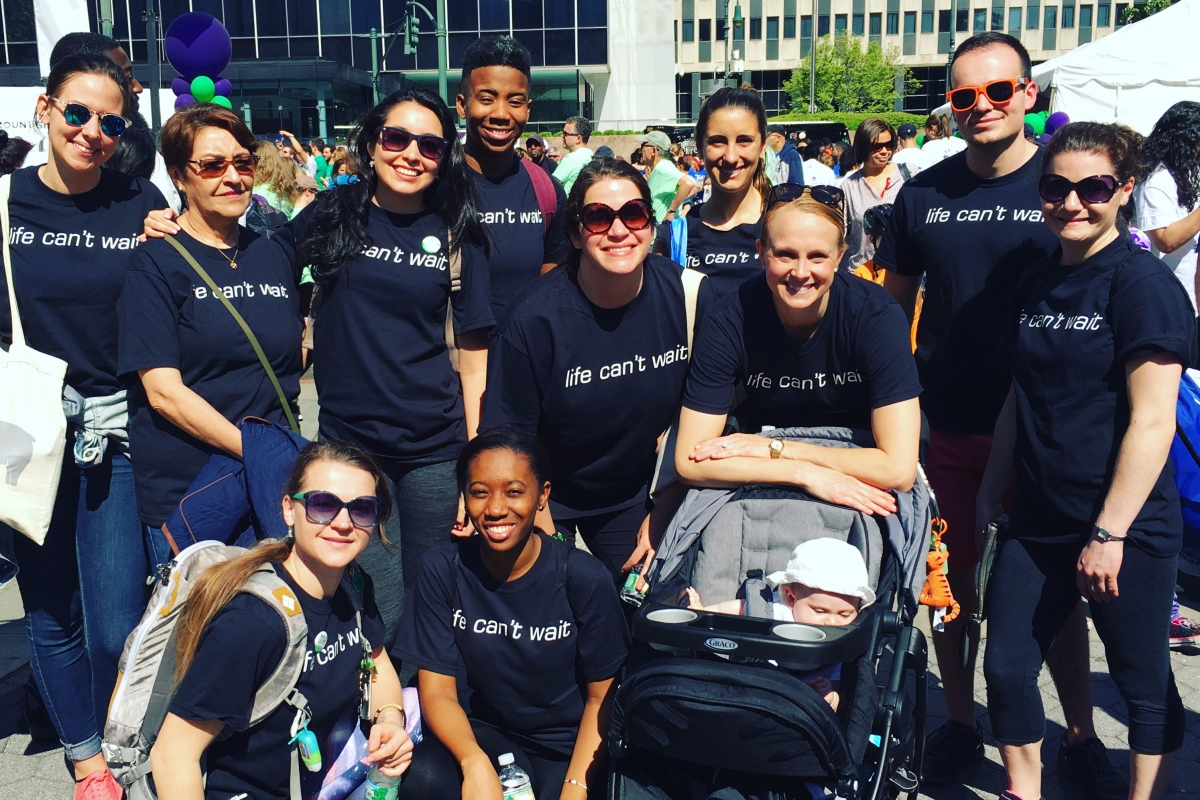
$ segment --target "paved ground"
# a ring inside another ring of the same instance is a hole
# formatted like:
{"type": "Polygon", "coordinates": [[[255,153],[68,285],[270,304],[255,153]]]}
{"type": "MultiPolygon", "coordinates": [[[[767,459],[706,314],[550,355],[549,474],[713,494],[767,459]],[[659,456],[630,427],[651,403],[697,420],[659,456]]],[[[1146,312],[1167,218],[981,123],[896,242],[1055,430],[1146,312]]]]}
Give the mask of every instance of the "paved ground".
{"type": "MultiPolygon", "coordinates": [[[[73,785],[64,767],[61,747],[32,742],[29,736],[17,732],[24,683],[29,673],[20,599],[14,583],[0,590],[0,800],[69,800],[73,785]]],[[[1170,788],[1170,798],[1200,797],[1200,649],[1189,654],[1173,653],[1172,662],[1178,686],[1187,711],[1187,738],[1176,762],[1170,788]]],[[[1124,705],[1108,675],[1101,642],[1091,633],[1092,672],[1096,727],[1108,748],[1115,767],[1128,774],[1127,720],[1124,705]]],[[[988,740],[987,763],[979,776],[968,785],[927,790],[921,797],[933,800],[970,800],[995,797],[1005,786],[998,753],[991,739],[981,673],[976,682],[977,709],[988,740]]],[[[1048,718],[1047,743],[1043,751],[1045,800],[1058,800],[1067,796],[1058,787],[1054,769],[1056,749],[1063,730],[1063,716],[1047,672],[1042,673],[1042,691],[1048,718]]],[[[931,664],[929,730],[936,728],[945,720],[945,707],[935,664],[931,664]]],[[[310,379],[302,384],[301,409],[304,416],[301,429],[311,437],[316,429],[317,410],[310,379]]],[[[1200,603],[1189,603],[1193,617],[1200,617],[1200,603]]]]}

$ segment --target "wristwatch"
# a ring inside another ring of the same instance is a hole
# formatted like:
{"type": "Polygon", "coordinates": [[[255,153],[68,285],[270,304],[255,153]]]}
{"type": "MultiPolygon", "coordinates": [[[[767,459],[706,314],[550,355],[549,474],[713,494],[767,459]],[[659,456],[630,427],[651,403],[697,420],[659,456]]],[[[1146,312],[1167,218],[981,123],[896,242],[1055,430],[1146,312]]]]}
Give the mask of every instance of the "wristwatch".
{"type": "Polygon", "coordinates": [[[1113,534],[1106,529],[1098,525],[1093,525],[1092,537],[1100,542],[1125,541],[1129,535],[1118,536],[1113,534]]]}
{"type": "Polygon", "coordinates": [[[770,443],[769,447],[770,453],[770,458],[775,459],[780,458],[784,448],[784,441],[781,439],[773,438],[770,443]]]}

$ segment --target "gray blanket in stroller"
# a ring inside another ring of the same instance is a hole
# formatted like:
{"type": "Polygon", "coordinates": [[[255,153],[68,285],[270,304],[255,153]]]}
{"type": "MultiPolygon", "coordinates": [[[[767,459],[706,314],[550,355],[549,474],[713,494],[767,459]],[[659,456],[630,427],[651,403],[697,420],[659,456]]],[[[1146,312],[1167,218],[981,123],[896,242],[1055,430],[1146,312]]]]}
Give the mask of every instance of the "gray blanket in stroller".
{"type": "MultiPolygon", "coordinates": [[[[929,544],[931,515],[929,489],[920,476],[910,492],[893,491],[898,507],[897,513],[880,520],[893,550],[899,555],[903,578],[901,586],[911,589],[909,603],[915,604],[925,577],[924,563],[929,544]]],[[[651,572],[660,575],[671,575],[708,525],[725,505],[734,500],[743,490],[693,488],[689,492],[667,529],[659,546],[651,572]]],[[[771,437],[830,447],[873,447],[873,439],[868,432],[836,427],[775,429],[766,434],[771,437]]],[[[811,509],[792,510],[787,522],[791,529],[824,528],[825,506],[814,502],[811,509]]],[[[878,556],[869,552],[869,536],[852,542],[862,550],[871,570],[872,582],[878,577],[878,556]]],[[[870,517],[851,511],[862,519],[851,528],[866,531],[869,527],[870,517]]]]}

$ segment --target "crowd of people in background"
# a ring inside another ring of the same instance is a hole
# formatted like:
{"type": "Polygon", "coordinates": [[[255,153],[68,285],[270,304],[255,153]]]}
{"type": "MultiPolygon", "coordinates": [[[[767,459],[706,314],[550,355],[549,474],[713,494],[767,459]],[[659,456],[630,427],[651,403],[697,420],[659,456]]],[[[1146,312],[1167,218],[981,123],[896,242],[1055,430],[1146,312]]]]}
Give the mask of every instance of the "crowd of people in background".
{"type": "MultiPolygon", "coordinates": [[[[289,798],[321,777],[288,769],[296,729],[288,707],[251,723],[249,708],[288,645],[276,614],[237,587],[264,568],[299,600],[316,654],[297,685],[312,705],[305,725],[321,742],[360,707],[360,664],[371,663],[376,686],[365,707],[370,761],[409,798],[499,798],[498,757],[513,753],[539,800],[605,797],[604,727],[631,641],[616,589],[631,570],[646,568],[688,488],[778,484],[882,518],[916,482],[920,457],[948,526],[949,583],[964,613],[932,634],[950,719],[929,735],[923,780],[932,785],[968,781],[985,758],[974,698],[977,534],[1005,512],[1009,520],[988,592],[987,706],[1009,784],[1002,800],[1038,800],[1045,715],[1036,678],[1048,666],[1068,725],[1057,752],[1060,778],[1085,798],[1161,798],[1185,729],[1168,648],[1200,636],[1172,595],[1183,529],[1168,461],[1180,376],[1198,363],[1195,299],[1200,290],[1200,104],[1182,102],[1165,112],[1147,139],[1116,123],[1071,122],[1042,145],[1024,137],[1024,115],[1039,102],[1028,53],[1015,38],[987,32],[958,45],[950,67],[950,115],[931,115],[921,128],[868,117],[848,140],[812,141],[771,124],[753,87],[724,87],[706,98],[687,149],[660,130],[644,133],[632,154],[594,145],[590,119],[565,119],[560,149],[526,129],[533,95],[529,52],[512,37],[485,37],[467,47],[455,107],[423,88],[404,88],[371,108],[345,143],[279,133],[256,137],[236,113],[205,103],[174,112],[156,140],[136,107],[141,88],[121,44],[96,34],[70,34],[57,44],[36,115],[47,131],[44,151],[0,133],[11,248],[10,282],[29,344],[66,361],[66,385],[80,399],[44,544],[12,537],[32,656],[24,721],[34,735],[61,741],[80,799],[121,798],[101,740],[126,638],[143,617],[153,577],[178,549],[166,524],[214,455],[244,461],[242,419],[294,424],[302,374],[311,367],[320,404],[317,440],[302,451],[279,498],[287,526],[205,577],[184,617],[173,698],[150,756],[159,798],[289,798]],[[1086,606],[1129,714],[1130,780],[1114,770],[1092,721],[1086,606]],[[479,637],[477,620],[559,620],[580,633],[531,651],[503,635],[479,637]],[[762,438],[760,429],[826,425],[868,431],[872,446],[840,450],[762,438]],[[404,687],[417,687],[426,734],[415,748],[406,731],[404,687]],[[789,392],[763,375],[855,375],[789,392]],[[673,482],[655,486],[666,430],[674,429],[673,482]],[[348,637],[370,644],[339,659],[325,645],[348,637]],[[89,237],[130,241],[94,248],[89,237]]],[[[8,346],[14,327],[4,289],[0,338],[8,346]]],[[[235,540],[253,545],[256,521],[245,518],[235,540]]]]}

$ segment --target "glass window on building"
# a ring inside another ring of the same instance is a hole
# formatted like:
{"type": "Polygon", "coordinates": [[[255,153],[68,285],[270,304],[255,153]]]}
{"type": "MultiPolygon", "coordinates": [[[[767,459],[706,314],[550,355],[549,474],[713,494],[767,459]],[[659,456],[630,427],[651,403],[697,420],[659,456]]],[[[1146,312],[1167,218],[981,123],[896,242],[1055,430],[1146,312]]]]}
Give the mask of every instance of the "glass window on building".
{"type": "Polygon", "coordinates": [[[1065,29],[1075,28],[1075,6],[1063,4],[1062,10],[1061,27],[1065,29]]]}
{"type": "Polygon", "coordinates": [[[1097,27],[1109,27],[1111,24],[1111,4],[1107,2],[1100,2],[1097,6],[1097,27]]]}
{"type": "Polygon", "coordinates": [[[854,13],[852,21],[852,34],[855,36],[863,36],[865,33],[865,13],[854,13]]]}
{"type": "Polygon", "coordinates": [[[749,21],[750,34],[749,38],[752,40],[760,40],[763,38],[762,21],[762,17],[752,17],[749,21]]]}
{"type": "Polygon", "coordinates": [[[1004,24],[1004,16],[1005,4],[1004,0],[992,0],[991,15],[991,31],[1002,31],[1004,24]]]}
{"type": "Polygon", "coordinates": [[[682,42],[693,42],[695,39],[695,24],[693,19],[686,19],[682,21],[682,42]]]}
{"type": "Polygon", "coordinates": [[[446,0],[447,22],[448,31],[477,31],[479,27],[478,6],[476,0],[446,0]]]}
{"type": "Polygon", "coordinates": [[[970,19],[969,14],[969,9],[963,8],[958,8],[955,13],[955,28],[956,32],[968,32],[970,19]]]}
{"type": "Polygon", "coordinates": [[[1129,4],[1123,3],[1119,3],[1115,5],[1116,13],[1116,27],[1122,27],[1126,24],[1125,19],[1126,12],[1129,7],[1129,4]]]}
{"type": "Polygon", "coordinates": [[[1009,33],[1015,36],[1019,36],[1021,25],[1022,9],[1018,7],[1009,8],[1008,16],[1009,26],[1009,33]]]}
{"type": "Polygon", "coordinates": [[[818,37],[823,37],[829,35],[830,31],[830,19],[828,15],[820,15],[818,18],[818,37]]]}
{"type": "MultiPolygon", "coordinates": [[[[546,28],[568,28],[574,26],[575,22],[574,14],[575,10],[574,0],[544,0],[544,24],[546,28]]],[[[494,0],[488,0],[480,3],[481,11],[492,4],[494,0]]],[[[496,0],[497,4],[507,7],[507,0],[496,0]]],[[[485,29],[483,25],[481,20],[481,29],[485,29]]]]}
{"type": "Polygon", "coordinates": [[[712,40],[712,20],[708,19],[699,20],[700,41],[704,42],[708,42],[712,40]]]}
{"type": "Polygon", "coordinates": [[[880,36],[882,32],[882,13],[871,13],[869,16],[869,35],[875,37],[880,36]]]}
{"type": "Polygon", "coordinates": [[[887,17],[887,35],[899,35],[899,12],[888,12],[887,17]]]}
{"type": "Polygon", "coordinates": [[[1032,30],[1038,29],[1040,12],[1040,0],[1028,0],[1026,16],[1026,25],[1027,29],[1032,30]]]}
{"type": "Polygon", "coordinates": [[[988,13],[987,9],[975,9],[973,13],[973,25],[972,29],[974,33],[981,33],[987,31],[987,21],[988,13]]]}
{"type": "Polygon", "coordinates": [[[835,15],[834,26],[835,36],[845,36],[848,32],[848,15],[844,14],[835,15]]]}
{"type": "Polygon", "coordinates": [[[1082,28],[1091,28],[1093,23],[1093,5],[1081,5],[1079,8],[1079,26],[1082,28]]]}
{"type": "Polygon", "coordinates": [[[785,0],[784,5],[783,32],[783,38],[788,39],[796,38],[796,0],[785,0]]]}
{"type": "Polygon", "coordinates": [[[768,17],[766,21],[766,38],[769,40],[778,40],[780,27],[779,24],[779,17],[768,17]]]}
{"type": "Polygon", "coordinates": [[[1053,6],[1047,6],[1044,8],[1043,31],[1043,50],[1049,50],[1056,49],[1057,20],[1057,7],[1053,6]]]}
{"type": "Polygon", "coordinates": [[[935,0],[922,0],[921,29],[921,33],[934,33],[934,28],[935,0]]]}
{"type": "Polygon", "coordinates": [[[806,41],[812,38],[812,19],[811,15],[803,15],[801,18],[801,39],[806,41]]]}
{"type": "Polygon", "coordinates": [[[917,12],[913,11],[906,11],[904,14],[904,28],[903,51],[903,55],[916,55],[916,47],[917,12]]]}

